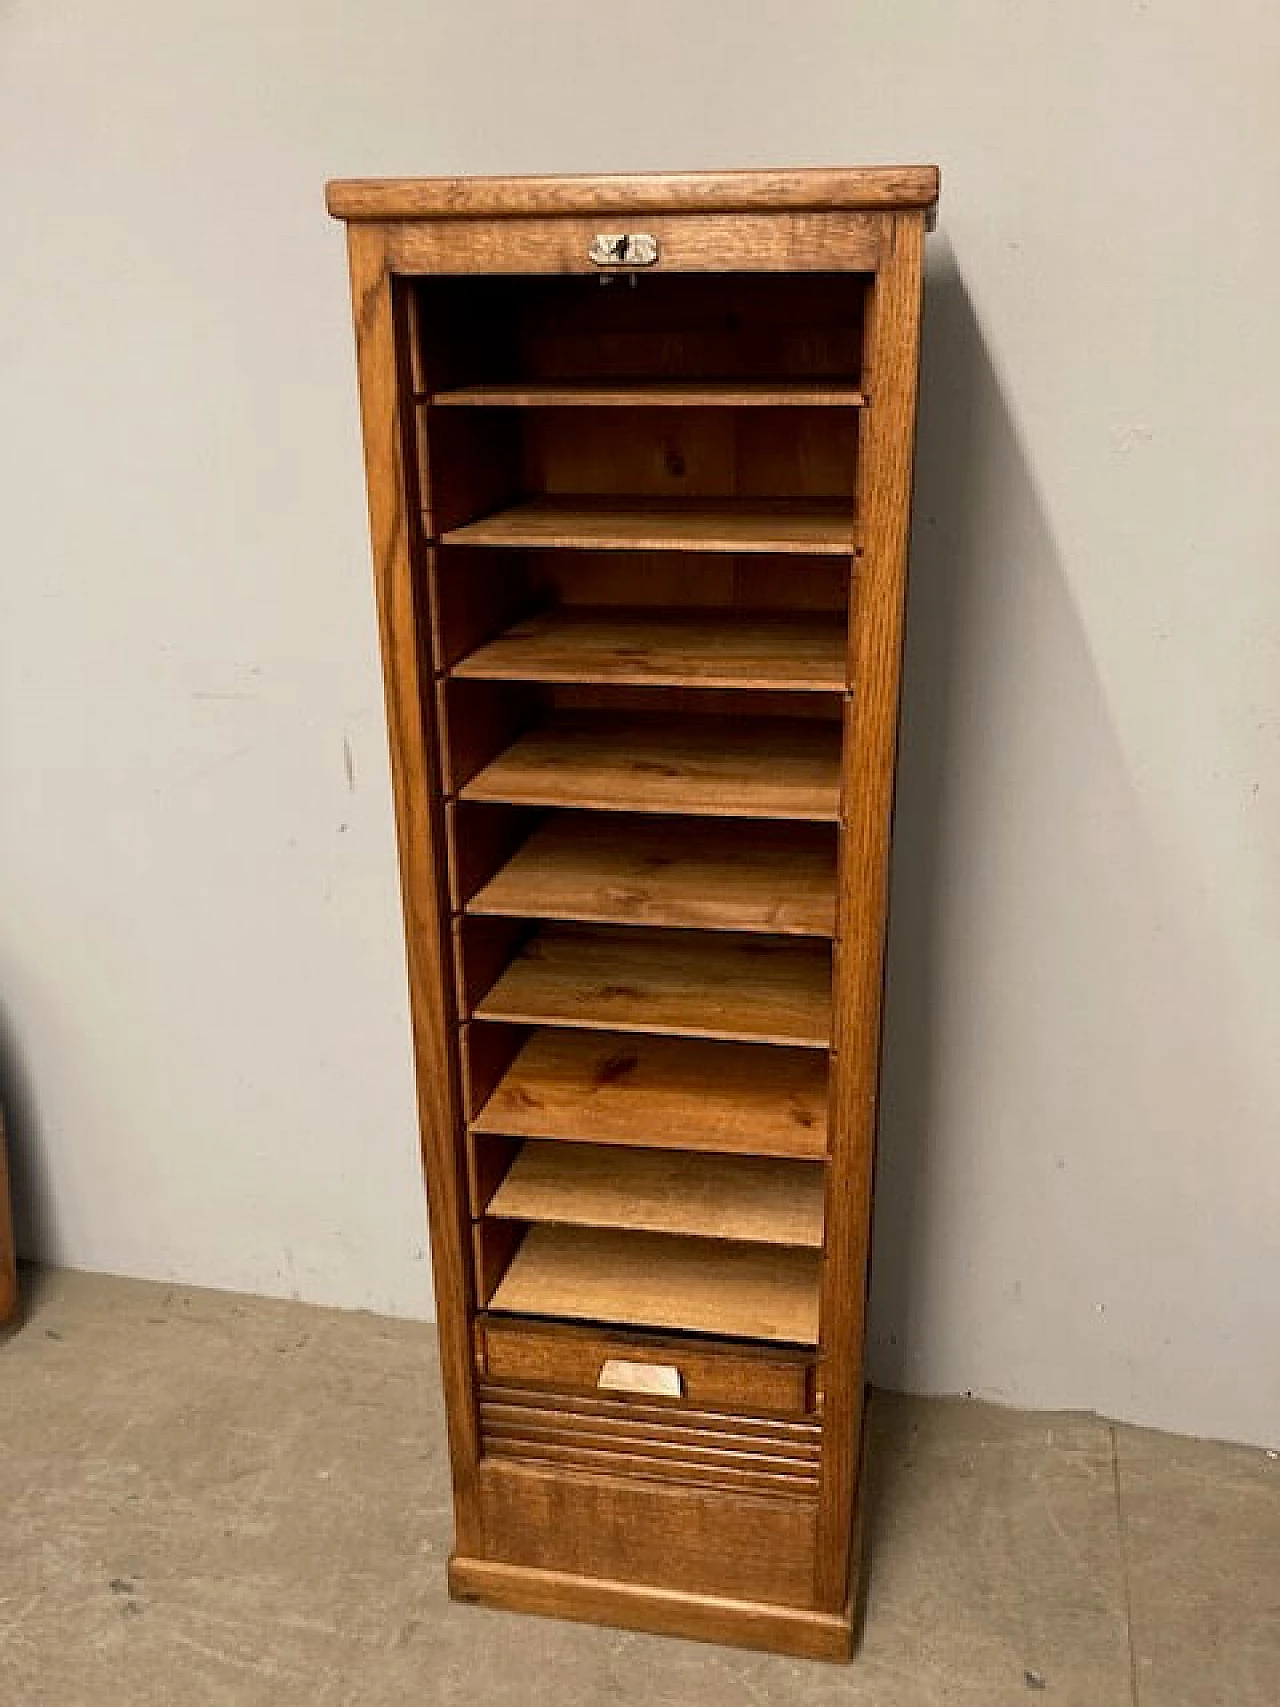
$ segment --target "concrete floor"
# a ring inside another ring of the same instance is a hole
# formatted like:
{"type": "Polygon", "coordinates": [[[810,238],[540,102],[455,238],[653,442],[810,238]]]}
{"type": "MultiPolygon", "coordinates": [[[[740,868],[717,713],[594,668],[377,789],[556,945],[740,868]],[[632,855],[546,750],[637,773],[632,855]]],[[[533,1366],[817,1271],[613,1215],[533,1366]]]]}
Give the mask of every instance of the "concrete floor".
{"type": "Polygon", "coordinates": [[[369,1316],[69,1273],[32,1275],[28,1321],[0,1345],[0,1695],[4,1707],[267,1707],[465,1703],[710,1707],[717,1703],[900,1707],[1053,1703],[1077,1707],[1274,1707],[1280,1699],[1280,1462],[1259,1451],[1181,1440],[1081,1417],[1020,1414],[974,1403],[876,1398],[871,1445],[870,1573],[862,1651],[850,1667],[833,1667],[450,1605],[443,1589],[451,1517],[431,1330],[369,1316]]]}

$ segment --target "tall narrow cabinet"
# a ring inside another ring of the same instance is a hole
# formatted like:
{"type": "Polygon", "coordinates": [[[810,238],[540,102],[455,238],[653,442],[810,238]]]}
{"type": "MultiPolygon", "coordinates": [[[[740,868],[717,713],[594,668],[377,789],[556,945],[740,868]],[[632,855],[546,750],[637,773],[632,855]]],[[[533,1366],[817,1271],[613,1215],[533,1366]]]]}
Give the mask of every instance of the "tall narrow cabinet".
{"type": "Polygon", "coordinates": [[[462,1600],[833,1658],[850,1653],[882,971],[925,230],[938,192],[934,167],[876,168],[650,176],[334,182],[327,205],[346,222],[455,1515],[449,1587],[462,1600]]]}

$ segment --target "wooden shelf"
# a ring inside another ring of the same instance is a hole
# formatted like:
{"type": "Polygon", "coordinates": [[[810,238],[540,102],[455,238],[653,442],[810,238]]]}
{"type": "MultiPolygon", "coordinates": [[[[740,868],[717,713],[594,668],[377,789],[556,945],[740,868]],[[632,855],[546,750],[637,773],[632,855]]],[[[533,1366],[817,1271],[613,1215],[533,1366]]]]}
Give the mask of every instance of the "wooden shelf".
{"type": "Polygon", "coordinates": [[[623,823],[591,814],[561,813],[550,815],[497,874],[471,899],[467,909],[472,914],[831,937],[835,919],[836,841],[827,825],[640,818],[623,823]]]}
{"type": "Polygon", "coordinates": [[[551,925],[533,935],[473,1010],[473,1018],[493,1021],[787,1045],[826,1050],[831,1038],[831,952],[825,943],[706,936],[701,933],[664,933],[551,925]]]}
{"type": "Polygon", "coordinates": [[[838,725],[811,719],[739,719],[651,714],[565,713],[554,717],[517,740],[460,790],[463,799],[544,806],[705,816],[834,821],[839,815],[841,734],[838,725]]]}
{"type": "Polygon", "coordinates": [[[819,1249],[823,1242],[824,1172],[820,1164],[772,1159],[715,1156],[684,1151],[659,1151],[527,1140],[489,1204],[486,1214],[500,1219],[657,1232],[819,1249]]]}
{"type": "Polygon", "coordinates": [[[677,687],[705,687],[843,692],[846,686],[848,628],[841,612],[749,612],[728,610],[558,607],[523,619],[455,665],[453,675],[469,679],[677,687]]]}
{"type": "Polygon", "coordinates": [[[441,537],[444,544],[533,548],[841,555],[854,553],[859,539],[849,499],[700,500],[566,495],[536,497],[445,532],[441,537]]]}
{"type": "Polygon", "coordinates": [[[533,1032],[471,1126],[472,1131],[512,1136],[817,1160],[826,1155],[828,1123],[827,1057],[815,1051],[637,1035],[624,1038],[596,1032],[546,1029],[533,1032]]]}
{"type": "Polygon", "coordinates": [[[620,380],[615,382],[542,382],[486,383],[438,391],[426,399],[437,407],[862,407],[867,399],[860,387],[852,382],[807,380],[682,382],[620,380]]]}
{"type": "Polygon", "coordinates": [[[818,1334],[820,1253],[805,1250],[719,1243],[670,1235],[534,1225],[528,1230],[488,1304],[492,1311],[748,1338],[760,1341],[815,1345],[818,1334]]]}

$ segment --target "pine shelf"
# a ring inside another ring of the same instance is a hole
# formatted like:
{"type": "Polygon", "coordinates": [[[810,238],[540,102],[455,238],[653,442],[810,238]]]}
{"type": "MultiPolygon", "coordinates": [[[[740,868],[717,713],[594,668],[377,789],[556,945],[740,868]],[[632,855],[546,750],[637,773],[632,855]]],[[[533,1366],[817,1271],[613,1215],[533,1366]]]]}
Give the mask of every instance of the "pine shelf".
{"type": "Polygon", "coordinates": [[[819,1160],[826,1155],[829,1099],[827,1061],[818,1051],[645,1035],[618,1036],[594,1031],[541,1029],[532,1032],[470,1126],[475,1133],[574,1141],[819,1160]]]}
{"type": "Polygon", "coordinates": [[[735,381],[677,382],[620,380],[612,383],[535,381],[479,384],[437,391],[426,400],[436,407],[592,408],[749,407],[780,408],[803,407],[859,408],[867,401],[861,387],[855,383],[787,381],[735,381]]]}
{"type": "Polygon", "coordinates": [[[704,935],[697,932],[661,933],[548,924],[525,943],[487,994],[474,1005],[473,1017],[481,1020],[776,1044],[826,1050],[831,1040],[831,953],[824,943],[704,935]]]}
{"type": "Polygon", "coordinates": [[[858,533],[850,501],[838,499],[668,499],[642,496],[548,495],[533,497],[443,532],[441,539],[445,545],[555,549],[759,553],[786,555],[849,555],[857,549],[858,533]]]}
{"type": "Polygon", "coordinates": [[[489,1217],[541,1223],[660,1232],[818,1250],[822,1248],[824,1176],[820,1164],[763,1158],[711,1156],[696,1152],[618,1148],[526,1140],[486,1210],[489,1217]]]}
{"type": "Polygon", "coordinates": [[[566,712],[555,715],[517,739],[459,790],[462,800],[615,811],[835,822],[840,806],[840,726],[813,719],[697,717],[654,713],[566,712]]]}
{"type": "Polygon", "coordinates": [[[466,910],[474,915],[770,933],[831,938],[835,924],[836,843],[832,827],[817,824],[641,817],[621,823],[593,813],[552,813],[469,902],[466,910]]]}
{"type": "Polygon", "coordinates": [[[847,628],[841,613],[742,612],[559,607],[523,619],[455,665],[453,674],[463,679],[588,684],[843,692],[846,678],[847,628]]]}
{"type": "Polygon", "coordinates": [[[529,1228],[488,1304],[492,1311],[753,1339],[763,1343],[817,1344],[821,1254],[812,1251],[726,1244],[653,1233],[534,1225],[529,1228]]]}

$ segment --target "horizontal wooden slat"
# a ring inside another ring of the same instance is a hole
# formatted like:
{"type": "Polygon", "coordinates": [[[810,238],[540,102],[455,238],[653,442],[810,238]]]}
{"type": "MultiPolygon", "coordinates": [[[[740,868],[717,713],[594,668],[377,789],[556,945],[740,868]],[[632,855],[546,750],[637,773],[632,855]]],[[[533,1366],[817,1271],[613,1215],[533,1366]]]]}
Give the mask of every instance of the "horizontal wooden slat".
{"type": "Polygon", "coordinates": [[[473,1005],[472,1017],[508,1023],[561,1026],[788,1045],[826,1050],[831,1039],[831,955],[827,945],[804,940],[778,941],[766,938],[547,925],[526,942],[487,994],[473,1005]]]}
{"type": "Polygon", "coordinates": [[[445,532],[442,542],[453,545],[536,548],[840,555],[854,552],[859,539],[850,503],[841,499],[679,500],[592,496],[538,496],[445,532]]]}
{"type": "MultiPolygon", "coordinates": [[[[770,213],[743,213],[732,217],[694,212],[645,216],[646,231],[656,239],[660,251],[657,267],[646,271],[646,285],[651,278],[706,274],[871,273],[881,263],[887,223],[873,212],[798,212],[781,218],[770,213]]],[[[400,275],[545,276],[584,275],[598,280],[603,270],[590,254],[601,227],[595,218],[511,216],[499,224],[488,218],[438,218],[389,224],[384,233],[389,270],[400,275]]]]}
{"type": "Polygon", "coordinates": [[[588,1473],[761,1495],[771,1494],[794,1498],[814,1497],[817,1485],[817,1472],[790,1474],[749,1469],[717,1460],[709,1462],[642,1454],[575,1440],[570,1444],[556,1443],[541,1437],[525,1437],[485,1436],[482,1448],[488,1458],[504,1458],[533,1464],[562,1465],[577,1474],[588,1473]]]}
{"type": "Polygon", "coordinates": [[[820,1052],[645,1036],[619,1037],[584,1031],[538,1030],[522,1048],[473,1123],[473,1130],[508,1135],[813,1159],[824,1157],[827,1141],[827,1061],[820,1052]]]}
{"type": "Polygon", "coordinates": [[[547,1405],[532,1401],[513,1402],[501,1389],[486,1384],[481,1393],[481,1414],[486,1426],[506,1434],[538,1435],[562,1439],[571,1434],[602,1443],[650,1442],[669,1448],[687,1448],[707,1453],[722,1452],[746,1459],[776,1462],[780,1468],[800,1471],[820,1461],[820,1438],[800,1441],[783,1431],[772,1431],[757,1425],[755,1432],[742,1432],[731,1426],[709,1428],[690,1422],[679,1407],[671,1407],[655,1421],[650,1415],[628,1415],[628,1407],[621,1404],[613,1415],[576,1405],[547,1405]]]}
{"type": "MultiPolygon", "coordinates": [[[[564,1411],[590,1418],[627,1420],[659,1430],[670,1424],[736,1437],[784,1441],[818,1455],[821,1442],[820,1421],[742,1414],[692,1405],[683,1398],[677,1402],[596,1390],[594,1380],[588,1393],[549,1392],[490,1379],[481,1384],[481,1400],[536,1409],[549,1413],[564,1411]]],[[[809,1355],[771,1347],[732,1345],[680,1337],[644,1338],[644,1347],[665,1349],[619,1351],[616,1342],[624,1335],[615,1329],[606,1342],[615,1355],[667,1359],[678,1364],[686,1382],[693,1362],[715,1362],[716,1366],[793,1371],[809,1367],[809,1355]]],[[[493,1353],[495,1338],[517,1336],[526,1342],[539,1334],[561,1341],[571,1336],[598,1337],[595,1330],[576,1324],[533,1324],[485,1317],[487,1351],[493,1353]]],[[[626,1343],[637,1337],[626,1331],[626,1343]]]]}
{"type": "MultiPolygon", "coordinates": [[[[716,1642],[812,1660],[845,1662],[852,1651],[851,1617],[847,1608],[839,1613],[817,1612],[797,1603],[780,1604],[776,1598],[747,1600],[583,1575],[580,1568],[549,1570],[481,1559],[455,1552],[448,1563],[450,1591],[455,1599],[500,1610],[583,1621],[684,1638],[716,1642]]],[[[761,1519],[759,1501],[745,1501],[755,1509],[745,1527],[757,1557],[769,1558],[773,1538],[761,1519]]],[[[533,1474],[533,1467],[510,1465],[513,1475],[533,1474]]],[[[790,1517],[790,1503],[777,1502],[777,1515],[790,1517]]],[[[572,1487],[572,1471],[562,1471],[560,1482],[572,1487]]],[[[505,1508],[498,1509],[494,1526],[508,1515],[505,1508]]],[[[613,1495],[613,1483],[601,1492],[613,1495]]],[[[796,1577],[803,1583],[803,1564],[796,1577]]],[[[717,1502],[733,1496],[719,1494],[717,1502]]]]}
{"type": "Polygon", "coordinates": [[[824,825],[601,817],[587,814],[553,813],[471,899],[467,910],[475,914],[831,937],[835,926],[835,834],[824,825]]]}
{"type": "Polygon", "coordinates": [[[933,165],[885,165],[868,167],[818,167],[705,172],[548,176],[535,175],[333,180],[326,185],[326,204],[331,215],[344,220],[387,220],[534,215],[663,212],[721,212],[878,209],[932,205],[938,198],[939,172],[933,165]]]}
{"type": "Polygon", "coordinates": [[[455,665],[453,674],[470,679],[843,692],[846,685],[847,624],[841,612],[774,612],[569,606],[558,607],[523,618],[455,665]]]}
{"type": "Polygon", "coordinates": [[[580,382],[539,381],[477,384],[437,392],[428,399],[433,406],[456,407],[722,407],[862,407],[866,396],[856,383],[835,381],[623,381],[580,382]]]}
{"type": "Polygon", "coordinates": [[[824,1177],[820,1163],[527,1140],[489,1204],[487,1213],[493,1217],[557,1224],[623,1228],[820,1249],[822,1245],[824,1177]]]}
{"type": "Polygon", "coordinates": [[[696,1467],[753,1472],[759,1476],[784,1480],[793,1485],[816,1481],[817,1462],[738,1450],[733,1447],[720,1448],[635,1435],[598,1435],[582,1429],[535,1428],[522,1424],[510,1424],[488,1417],[482,1419],[484,1449],[506,1447],[511,1454],[532,1455],[544,1447],[569,1447],[581,1453],[630,1459],[628,1469],[637,1470],[646,1464],[654,1471],[660,1466],[677,1477],[683,1469],[696,1467]]]}
{"type": "Polygon", "coordinates": [[[530,1227],[490,1301],[490,1310],[724,1335],[766,1341],[810,1345],[817,1344],[820,1255],[811,1251],[719,1243],[663,1235],[534,1225],[530,1227]]]}
{"type": "Polygon", "coordinates": [[[834,821],[840,813],[840,732],[838,726],[813,719],[765,719],[596,713],[562,713],[521,736],[461,789],[463,799],[651,813],[674,812],[702,816],[834,821]]]}

